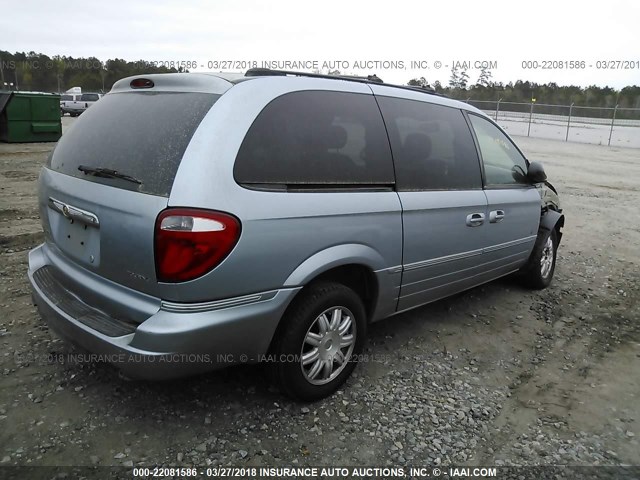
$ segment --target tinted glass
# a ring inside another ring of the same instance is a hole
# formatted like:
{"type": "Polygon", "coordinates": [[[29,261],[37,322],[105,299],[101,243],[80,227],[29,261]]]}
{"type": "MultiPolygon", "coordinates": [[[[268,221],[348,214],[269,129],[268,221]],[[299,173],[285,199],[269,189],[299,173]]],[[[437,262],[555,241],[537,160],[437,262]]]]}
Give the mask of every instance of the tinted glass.
{"type": "Polygon", "coordinates": [[[389,134],[396,170],[397,186],[398,190],[456,190],[481,188],[481,174],[479,162],[471,133],[462,112],[458,109],[417,101],[385,97],[377,97],[384,117],[389,134]]]}
{"type": "Polygon", "coordinates": [[[83,94],[81,97],[81,101],[97,101],[99,98],[98,94],[83,94]]]}
{"type": "Polygon", "coordinates": [[[510,139],[488,120],[475,115],[469,116],[477,137],[484,165],[486,185],[505,185],[527,183],[526,174],[528,168],[525,160],[510,139]]]}
{"type": "Polygon", "coordinates": [[[61,101],[71,101],[73,100],[73,96],[71,95],[62,95],[61,97],[61,101]]]}
{"type": "Polygon", "coordinates": [[[134,92],[107,95],[82,114],[81,118],[61,138],[52,156],[50,168],[59,172],[92,181],[151,194],[168,196],[176,173],[185,150],[196,128],[219,95],[198,93],[134,92]],[[130,182],[87,175],[78,170],[79,165],[112,169],[140,180],[142,185],[130,182]]]}
{"type": "Polygon", "coordinates": [[[234,169],[235,180],[240,184],[259,185],[307,185],[312,186],[335,185],[389,185],[394,183],[393,166],[388,141],[380,112],[372,95],[317,91],[307,91],[287,94],[277,98],[264,108],[250,128],[239,150],[234,169]]]}

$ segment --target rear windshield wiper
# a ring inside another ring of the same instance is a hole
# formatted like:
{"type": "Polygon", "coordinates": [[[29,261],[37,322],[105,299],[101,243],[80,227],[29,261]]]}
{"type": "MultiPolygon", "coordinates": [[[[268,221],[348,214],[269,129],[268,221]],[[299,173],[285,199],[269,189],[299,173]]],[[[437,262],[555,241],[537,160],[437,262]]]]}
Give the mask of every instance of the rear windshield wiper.
{"type": "Polygon", "coordinates": [[[81,165],[77,169],[86,174],[106,178],[117,178],[141,185],[143,183],[136,178],[119,172],[115,170],[106,168],[98,167],[89,167],[81,165]]]}

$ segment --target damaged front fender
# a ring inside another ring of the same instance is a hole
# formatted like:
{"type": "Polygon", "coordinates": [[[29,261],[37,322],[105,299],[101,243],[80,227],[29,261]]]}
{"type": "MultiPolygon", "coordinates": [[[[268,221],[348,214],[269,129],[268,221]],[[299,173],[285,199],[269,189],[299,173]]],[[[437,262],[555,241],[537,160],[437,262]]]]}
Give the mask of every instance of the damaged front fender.
{"type": "Polygon", "coordinates": [[[554,187],[548,182],[538,184],[537,187],[541,197],[541,211],[540,228],[550,231],[554,229],[557,231],[558,244],[562,236],[561,229],[564,225],[565,218],[560,203],[559,197],[554,187]]]}

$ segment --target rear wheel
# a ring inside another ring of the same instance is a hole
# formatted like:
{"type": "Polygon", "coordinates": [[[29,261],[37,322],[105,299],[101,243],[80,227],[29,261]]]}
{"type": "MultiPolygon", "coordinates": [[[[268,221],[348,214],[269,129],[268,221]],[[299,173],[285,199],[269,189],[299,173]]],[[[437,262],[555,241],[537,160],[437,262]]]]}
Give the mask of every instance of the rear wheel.
{"type": "Polygon", "coordinates": [[[280,389],[289,396],[306,401],[312,401],[328,396],[343,384],[356,366],[355,356],[362,352],[366,331],[366,315],[362,301],[354,291],[344,285],[336,283],[321,283],[310,287],[298,297],[283,319],[283,324],[279,331],[280,338],[275,339],[273,373],[280,389]]]}
{"type": "Polygon", "coordinates": [[[542,289],[547,287],[551,283],[555,270],[558,243],[557,238],[557,234],[555,230],[549,231],[541,231],[539,235],[528,263],[522,271],[522,279],[524,284],[531,288],[538,289],[542,289]]]}

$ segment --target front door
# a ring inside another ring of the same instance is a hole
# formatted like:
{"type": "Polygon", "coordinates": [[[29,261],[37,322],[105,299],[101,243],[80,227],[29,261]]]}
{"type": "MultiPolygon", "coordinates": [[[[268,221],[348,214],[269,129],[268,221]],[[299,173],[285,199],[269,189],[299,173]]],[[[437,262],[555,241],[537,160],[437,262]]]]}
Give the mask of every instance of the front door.
{"type": "Polygon", "coordinates": [[[414,100],[377,96],[388,131],[396,170],[396,184],[403,211],[403,275],[398,310],[406,310],[452,294],[477,284],[477,276],[482,270],[482,257],[488,211],[486,197],[482,189],[480,165],[470,129],[460,109],[414,100]]]}
{"type": "Polygon", "coordinates": [[[515,145],[494,123],[479,115],[468,114],[476,136],[483,164],[485,191],[489,210],[486,229],[487,245],[484,250],[485,261],[490,267],[486,272],[497,277],[518,269],[527,261],[536,240],[540,217],[541,199],[537,189],[525,178],[528,166],[524,157],[515,145]]]}

